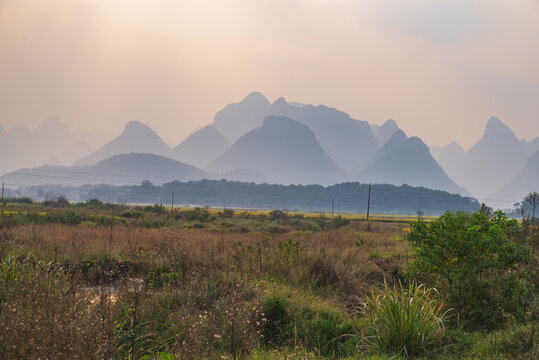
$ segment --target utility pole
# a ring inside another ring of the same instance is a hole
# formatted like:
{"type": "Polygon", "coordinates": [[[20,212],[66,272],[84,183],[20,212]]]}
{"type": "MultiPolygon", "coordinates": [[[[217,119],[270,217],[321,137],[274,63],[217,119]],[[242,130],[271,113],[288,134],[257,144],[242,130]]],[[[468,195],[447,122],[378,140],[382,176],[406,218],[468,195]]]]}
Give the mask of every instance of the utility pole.
{"type": "Polygon", "coordinates": [[[332,215],[331,215],[333,218],[334,214],[334,199],[332,199],[332,212],[331,210],[332,215]]]}
{"type": "Polygon", "coordinates": [[[175,211],[174,210],[174,192],[172,192],[172,196],[171,207],[171,212],[175,211]]]}
{"type": "Polygon", "coordinates": [[[367,221],[369,220],[370,208],[370,203],[371,187],[371,183],[369,183],[368,192],[368,200],[367,217],[367,221]]]}
{"type": "Polygon", "coordinates": [[[4,196],[4,182],[2,182],[2,191],[1,195],[2,201],[1,201],[4,207],[5,207],[4,196]]]}

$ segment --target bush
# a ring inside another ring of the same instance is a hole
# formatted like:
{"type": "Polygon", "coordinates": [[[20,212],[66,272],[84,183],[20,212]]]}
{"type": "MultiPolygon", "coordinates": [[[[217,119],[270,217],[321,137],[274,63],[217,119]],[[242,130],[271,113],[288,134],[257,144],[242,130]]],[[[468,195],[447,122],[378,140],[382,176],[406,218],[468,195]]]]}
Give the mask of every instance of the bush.
{"type": "Polygon", "coordinates": [[[275,209],[277,210],[272,210],[269,214],[271,220],[287,220],[288,218],[287,214],[285,212],[275,209]]]}
{"type": "Polygon", "coordinates": [[[220,216],[224,218],[232,218],[234,214],[234,209],[230,209],[224,208],[222,212],[219,213],[219,217],[220,216]]]}
{"type": "Polygon", "coordinates": [[[369,324],[369,330],[376,346],[382,350],[391,354],[398,354],[408,357],[422,355],[433,352],[440,345],[444,332],[444,323],[447,314],[442,312],[442,303],[438,303],[432,296],[432,289],[426,290],[424,286],[417,286],[413,281],[407,289],[400,283],[391,287],[385,283],[383,289],[377,293],[373,292],[367,298],[363,309],[369,324]]]}
{"type": "Polygon", "coordinates": [[[329,227],[337,229],[346,225],[350,224],[350,220],[342,217],[341,215],[337,215],[331,222],[329,227]]]}
{"type": "Polygon", "coordinates": [[[523,313],[531,284],[527,284],[526,277],[527,272],[523,270],[523,265],[527,264],[531,258],[530,249],[510,241],[505,234],[512,232],[519,226],[517,220],[508,220],[504,214],[497,211],[490,220],[484,212],[478,211],[472,214],[447,212],[438,219],[427,224],[421,219],[411,223],[408,239],[415,253],[411,268],[411,274],[428,279],[449,298],[450,304],[458,310],[466,325],[483,328],[492,328],[501,324],[508,313],[518,317],[518,313],[523,313]]]}
{"type": "Polygon", "coordinates": [[[354,353],[357,341],[351,334],[355,332],[353,320],[334,308],[323,303],[319,303],[316,298],[306,297],[296,293],[276,293],[267,296],[262,303],[264,318],[262,331],[264,340],[267,345],[282,347],[304,347],[326,357],[350,356],[354,353]]]}
{"type": "Polygon", "coordinates": [[[210,213],[208,209],[204,208],[196,207],[195,209],[182,211],[180,212],[179,217],[185,220],[190,221],[208,222],[210,218],[210,213]]]}
{"type": "Polygon", "coordinates": [[[156,204],[154,205],[149,205],[144,208],[145,211],[155,213],[161,214],[165,209],[163,205],[161,204],[156,204]]]}
{"type": "Polygon", "coordinates": [[[46,206],[57,207],[62,208],[71,206],[70,205],[70,203],[68,199],[64,196],[60,196],[60,197],[53,199],[48,199],[43,202],[43,205],[46,206]]]}

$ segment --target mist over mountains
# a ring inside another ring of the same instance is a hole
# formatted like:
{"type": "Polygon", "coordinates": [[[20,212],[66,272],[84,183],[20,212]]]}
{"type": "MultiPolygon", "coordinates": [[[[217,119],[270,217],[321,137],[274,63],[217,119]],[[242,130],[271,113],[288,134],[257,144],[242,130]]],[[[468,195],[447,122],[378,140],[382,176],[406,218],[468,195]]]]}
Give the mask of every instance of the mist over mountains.
{"type": "Polygon", "coordinates": [[[466,152],[458,143],[428,148],[420,138],[407,136],[392,118],[380,126],[354,119],[342,111],[323,105],[313,105],[287,101],[281,97],[271,104],[260,92],[253,92],[241,101],[226,106],[216,114],[212,123],[194,132],[179,144],[170,148],[155,131],[143,123],[134,121],[127,123],[122,134],[95,150],[78,138],[70,128],[54,115],[35,130],[19,126],[8,132],[0,127],[0,173],[8,173],[0,179],[15,186],[47,184],[75,185],[80,184],[114,183],[137,184],[146,179],[156,183],[164,183],[160,179],[176,180],[223,179],[259,183],[290,184],[315,184],[330,185],[350,181],[407,185],[445,191],[466,196],[473,195],[488,202],[503,197],[499,207],[510,207],[513,201],[520,201],[522,195],[539,188],[538,165],[539,137],[529,142],[517,138],[510,128],[494,117],[488,120],[483,136],[466,152]]]}
{"type": "Polygon", "coordinates": [[[12,172],[1,177],[2,181],[20,186],[32,186],[52,184],[67,186],[77,186],[89,184],[103,184],[122,185],[139,184],[146,179],[155,184],[161,184],[174,181],[188,181],[206,179],[214,179],[216,175],[210,174],[195,167],[155,154],[141,153],[117,154],[93,165],[81,166],[45,166],[29,169],[25,168],[12,172]]]}
{"type": "Polygon", "coordinates": [[[510,201],[521,201],[522,195],[539,189],[539,177],[534,178],[527,169],[534,164],[531,154],[538,150],[539,138],[529,142],[519,140],[510,128],[497,118],[492,117],[488,120],[482,138],[466,152],[459,144],[453,143],[441,148],[436,158],[450,177],[470,191],[473,195],[490,203],[495,204],[499,207],[505,206],[510,207],[510,201]],[[518,189],[517,183],[523,188],[518,189]]]}
{"type": "Polygon", "coordinates": [[[402,130],[397,130],[391,137],[377,152],[370,160],[368,164],[360,171],[359,176],[364,182],[381,183],[387,183],[397,185],[406,184],[412,186],[420,186],[435,189],[439,189],[468,196],[471,195],[463,188],[458,186],[448,177],[429,152],[429,148],[419,138],[415,137],[408,138],[402,130]]]}
{"type": "Polygon", "coordinates": [[[144,124],[136,121],[127,123],[122,134],[104,145],[96,151],[77,160],[74,165],[93,165],[114,155],[129,153],[148,153],[160,155],[167,155],[170,149],[166,143],[151,128],[144,124]]]}
{"type": "Polygon", "coordinates": [[[251,169],[270,177],[280,184],[321,184],[325,185],[343,182],[352,178],[330,158],[318,142],[316,136],[307,126],[283,116],[269,116],[264,119],[263,126],[247,133],[240,138],[220,157],[211,164],[209,169],[218,173],[223,173],[240,169],[251,169]]]}
{"type": "Polygon", "coordinates": [[[57,116],[53,115],[44,121],[38,128],[31,130],[24,126],[17,126],[8,132],[0,127],[0,174],[15,170],[24,167],[33,167],[46,164],[55,165],[70,165],[77,159],[93,150],[91,146],[84,141],[78,138],[70,128],[64,123],[57,116]]]}
{"type": "Polygon", "coordinates": [[[170,157],[175,160],[191,164],[198,167],[203,168],[207,166],[211,163],[227,150],[231,146],[231,142],[219,132],[215,126],[209,125],[200,129],[193,133],[169,152],[170,157]]]}

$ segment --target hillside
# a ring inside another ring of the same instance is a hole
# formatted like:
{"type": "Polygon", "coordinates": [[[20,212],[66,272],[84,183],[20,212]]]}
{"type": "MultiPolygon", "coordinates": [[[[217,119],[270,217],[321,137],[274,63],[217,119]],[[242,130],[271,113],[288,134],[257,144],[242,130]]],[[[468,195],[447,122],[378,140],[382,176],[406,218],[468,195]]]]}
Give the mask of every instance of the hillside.
{"type": "Polygon", "coordinates": [[[460,170],[465,159],[466,153],[458,143],[452,142],[446,146],[441,149],[437,156],[433,155],[437,161],[447,174],[457,174],[460,170]]]}
{"type": "Polygon", "coordinates": [[[491,197],[495,199],[505,200],[505,207],[508,208],[514,203],[520,201],[529,193],[534,191],[539,193],[539,149],[527,160],[520,172],[497,192],[491,197]]]}
{"type": "Polygon", "coordinates": [[[148,126],[136,121],[133,121],[126,124],[123,133],[94,152],[77,160],[73,165],[93,165],[102,160],[107,159],[115,155],[133,153],[146,153],[166,156],[169,153],[170,149],[158,135],[148,126]]]}
{"type": "Polygon", "coordinates": [[[155,184],[159,184],[176,180],[183,181],[208,179],[215,177],[195,167],[172,160],[159,155],[139,153],[131,153],[113,156],[94,165],[65,167],[66,166],[44,166],[36,168],[18,170],[4,175],[0,179],[13,187],[52,184],[68,186],[76,186],[86,184],[139,184],[144,180],[149,180],[155,184]]]}
{"type": "Polygon", "coordinates": [[[397,185],[406,184],[412,186],[418,186],[447,191],[451,193],[455,193],[467,195],[467,191],[453,182],[444,172],[431,155],[429,149],[419,138],[415,137],[408,138],[402,130],[397,130],[380,150],[372,157],[364,168],[359,172],[359,178],[362,182],[385,183],[397,185]]]}
{"type": "Polygon", "coordinates": [[[214,126],[209,125],[193,133],[169,152],[169,157],[175,160],[189,164],[201,168],[206,167],[229,148],[231,144],[214,126]]]}
{"type": "Polygon", "coordinates": [[[379,147],[382,147],[391,137],[399,128],[397,124],[393,119],[389,119],[381,126],[377,129],[375,136],[376,139],[379,147]]]}
{"type": "Polygon", "coordinates": [[[225,173],[237,169],[249,169],[265,174],[278,183],[289,184],[311,184],[315,183],[328,184],[340,182],[348,178],[347,173],[343,170],[327,155],[318,142],[313,132],[306,126],[298,122],[285,117],[270,116],[265,118],[262,127],[249,132],[236,141],[226,152],[209,166],[210,170],[219,173],[225,173]]]}
{"type": "Polygon", "coordinates": [[[459,158],[459,154],[455,152],[455,157],[443,161],[449,164],[458,164],[453,168],[446,168],[450,176],[458,183],[464,186],[477,197],[483,198],[495,192],[510,181],[514,176],[520,172],[528,158],[526,147],[515,135],[512,130],[497,118],[491,117],[488,121],[482,138],[464,154],[463,159],[459,158]]]}
{"type": "Polygon", "coordinates": [[[87,143],[77,138],[69,127],[61,121],[58,117],[53,115],[37,128],[35,130],[31,130],[23,126],[18,126],[12,129],[9,133],[5,131],[0,133],[0,163],[4,167],[0,169],[0,173],[11,171],[24,167],[32,167],[42,165],[48,162],[54,162],[65,165],[70,164],[77,159],[93,150],[87,143]]]}
{"type": "Polygon", "coordinates": [[[322,105],[317,106],[309,105],[305,105],[301,107],[290,105],[283,97],[274,102],[268,112],[268,114],[278,116],[284,116],[299,122],[307,126],[316,135],[316,139],[331,158],[344,169],[350,172],[356,172],[365,161],[376,152],[378,148],[378,144],[367,121],[354,120],[347,114],[339,110],[322,105]]]}
{"type": "Polygon", "coordinates": [[[262,126],[264,117],[265,117],[270,106],[269,102],[260,92],[252,92],[245,98],[241,102],[229,104],[215,115],[213,125],[220,132],[231,142],[235,141],[243,135],[252,130],[262,126]]]}

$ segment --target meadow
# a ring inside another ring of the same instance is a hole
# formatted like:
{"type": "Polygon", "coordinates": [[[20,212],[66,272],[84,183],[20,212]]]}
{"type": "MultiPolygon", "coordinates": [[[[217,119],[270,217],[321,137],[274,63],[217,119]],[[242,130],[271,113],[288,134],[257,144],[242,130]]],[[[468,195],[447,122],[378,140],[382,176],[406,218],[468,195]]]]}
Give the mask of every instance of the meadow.
{"type": "MultiPolygon", "coordinates": [[[[42,203],[7,202],[0,214],[0,354],[7,359],[315,359],[396,359],[400,358],[479,359],[529,359],[539,355],[538,308],[537,230],[526,220],[519,222],[478,215],[465,221],[480,221],[470,227],[470,237],[484,235],[478,245],[491,238],[496,247],[473,248],[482,257],[468,262],[476,265],[485,260],[485,266],[478,272],[464,261],[466,253],[442,259],[453,272],[443,272],[438,258],[429,257],[429,244],[422,235],[436,232],[436,217],[418,221],[409,217],[373,215],[369,221],[357,216],[287,213],[283,211],[253,212],[196,208],[170,210],[159,205],[147,206],[110,205],[95,201],[75,205],[59,199],[42,203]]],[[[459,225],[457,215],[445,218],[445,224],[459,225]]]]}

